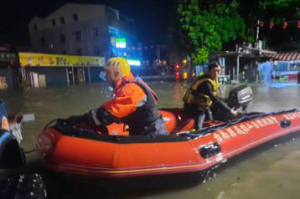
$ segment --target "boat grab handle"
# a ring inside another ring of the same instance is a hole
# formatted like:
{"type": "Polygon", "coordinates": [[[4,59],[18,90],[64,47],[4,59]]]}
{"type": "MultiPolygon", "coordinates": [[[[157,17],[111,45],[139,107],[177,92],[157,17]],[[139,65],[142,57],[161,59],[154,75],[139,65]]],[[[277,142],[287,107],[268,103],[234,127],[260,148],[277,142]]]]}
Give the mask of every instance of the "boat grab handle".
{"type": "Polygon", "coordinates": [[[281,122],[280,120],[280,125],[283,129],[284,128],[290,127],[291,123],[291,121],[289,120],[283,120],[281,122]]]}
{"type": "Polygon", "coordinates": [[[212,143],[209,143],[205,145],[200,146],[199,151],[200,155],[204,158],[208,158],[219,153],[221,151],[221,147],[218,143],[214,142],[210,142],[212,143]]]}

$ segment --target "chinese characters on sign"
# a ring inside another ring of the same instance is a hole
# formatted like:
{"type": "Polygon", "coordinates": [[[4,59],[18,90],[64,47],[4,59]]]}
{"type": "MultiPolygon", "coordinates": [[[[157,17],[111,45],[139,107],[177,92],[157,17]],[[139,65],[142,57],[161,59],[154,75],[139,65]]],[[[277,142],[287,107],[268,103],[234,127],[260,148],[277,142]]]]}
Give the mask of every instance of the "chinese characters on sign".
{"type": "Polygon", "coordinates": [[[59,55],[50,54],[30,53],[25,53],[19,52],[20,65],[23,67],[27,66],[32,67],[40,66],[43,67],[87,67],[89,66],[100,67],[104,66],[105,60],[106,59],[102,57],[92,56],[81,56],[59,55]]]}

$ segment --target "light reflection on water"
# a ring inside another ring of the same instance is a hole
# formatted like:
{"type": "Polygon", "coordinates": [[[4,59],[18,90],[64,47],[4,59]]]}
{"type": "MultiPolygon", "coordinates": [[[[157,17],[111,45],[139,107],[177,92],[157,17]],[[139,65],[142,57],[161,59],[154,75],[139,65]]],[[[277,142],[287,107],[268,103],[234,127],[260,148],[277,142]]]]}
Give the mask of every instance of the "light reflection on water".
{"type": "MultiPolygon", "coordinates": [[[[280,144],[276,147],[260,151],[248,156],[217,172],[217,177],[202,183],[190,184],[189,180],[177,182],[180,184],[187,184],[189,186],[173,188],[163,187],[162,189],[138,190],[131,193],[126,192],[118,194],[117,188],[108,191],[104,188],[92,188],[88,185],[77,185],[67,188],[61,196],[61,198],[159,198],[198,198],[232,199],[241,198],[245,199],[260,198],[271,198],[275,199],[288,198],[288,199],[297,198],[300,194],[299,186],[300,182],[300,142],[298,137],[298,139],[280,144]]],[[[24,139],[22,146],[27,150],[32,149],[35,144],[36,137],[42,129],[46,123],[55,118],[64,118],[70,115],[82,114],[91,109],[100,106],[110,95],[105,84],[94,84],[72,87],[55,88],[43,89],[29,89],[22,91],[12,91],[0,92],[0,97],[5,100],[10,113],[21,110],[25,113],[36,113],[36,121],[23,124],[23,135],[24,139]]],[[[256,98],[249,108],[250,111],[264,111],[268,112],[284,110],[300,107],[300,87],[276,88],[271,88],[254,85],[252,87],[256,98]]],[[[182,107],[182,98],[188,85],[187,83],[169,82],[151,82],[151,87],[159,94],[159,107],[182,107]]],[[[222,87],[222,91],[226,94],[228,91],[228,87],[222,87]]]]}

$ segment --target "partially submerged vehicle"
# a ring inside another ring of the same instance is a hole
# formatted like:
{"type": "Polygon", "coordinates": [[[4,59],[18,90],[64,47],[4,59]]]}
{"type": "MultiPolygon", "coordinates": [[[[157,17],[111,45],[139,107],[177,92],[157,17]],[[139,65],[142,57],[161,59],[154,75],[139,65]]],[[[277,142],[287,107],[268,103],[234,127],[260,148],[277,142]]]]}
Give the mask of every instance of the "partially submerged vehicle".
{"type": "MultiPolygon", "coordinates": [[[[139,176],[151,176],[156,175],[182,173],[203,171],[221,163],[240,154],[277,138],[290,134],[300,132],[300,111],[296,110],[291,110],[274,113],[245,113],[238,118],[228,122],[212,122],[208,121],[205,123],[206,127],[197,131],[193,130],[195,120],[182,109],[178,108],[160,110],[165,120],[169,135],[151,136],[130,136],[122,124],[116,124],[106,127],[101,127],[90,124],[81,124],[74,126],[68,126],[57,121],[53,126],[47,125],[37,140],[37,145],[36,149],[44,165],[50,170],[65,173],[108,178],[127,178],[139,176]]],[[[252,101],[253,97],[251,87],[243,86],[235,89],[230,92],[228,100],[231,107],[241,107],[245,111],[248,105],[252,101]]]]}

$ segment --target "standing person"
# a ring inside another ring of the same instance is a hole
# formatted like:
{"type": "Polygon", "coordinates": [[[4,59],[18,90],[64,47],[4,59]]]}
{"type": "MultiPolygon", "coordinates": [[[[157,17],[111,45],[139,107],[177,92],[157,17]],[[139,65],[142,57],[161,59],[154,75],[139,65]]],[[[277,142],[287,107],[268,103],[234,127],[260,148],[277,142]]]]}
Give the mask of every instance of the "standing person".
{"type": "Polygon", "coordinates": [[[258,62],[258,67],[257,71],[258,69],[259,79],[259,83],[263,83],[266,84],[267,74],[265,70],[266,68],[266,62],[264,60],[260,59],[258,62]]]}
{"type": "Polygon", "coordinates": [[[100,107],[90,111],[82,116],[72,116],[65,121],[73,124],[85,122],[91,122],[97,125],[108,125],[112,123],[125,123],[129,128],[130,135],[164,135],[168,134],[162,117],[157,109],[157,104],[158,98],[154,91],[143,81],[134,77],[130,71],[130,66],[126,60],[127,59],[115,57],[108,60],[104,68],[105,73],[99,75],[104,78],[112,88],[113,86],[114,97],[110,100],[106,102],[100,107]]]}
{"type": "MultiPolygon", "coordinates": [[[[195,116],[196,120],[195,126],[196,130],[202,128],[206,115],[208,116],[210,120],[213,120],[213,117],[217,117],[219,113],[228,113],[232,116],[237,116],[237,111],[228,107],[218,96],[218,91],[219,87],[218,78],[221,71],[221,66],[217,63],[210,63],[208,66],[208,72],[199,77],[188,89],[183,99],[184,103],[184,107],[186,111],[195,116]]],[[[225,121],[231,118],[226,117],[224,116],[229,114],[221,114],[225,117],[221,119],[225,121]]]]}
{"type": "Polygon", "coordinates": [[[273,67],[273,64],[272,60],[268,60],[270,61],[267,61],[263,63],[264,77],[264,84],[269,85],[271,82],[271,75],[273,67]]]}

